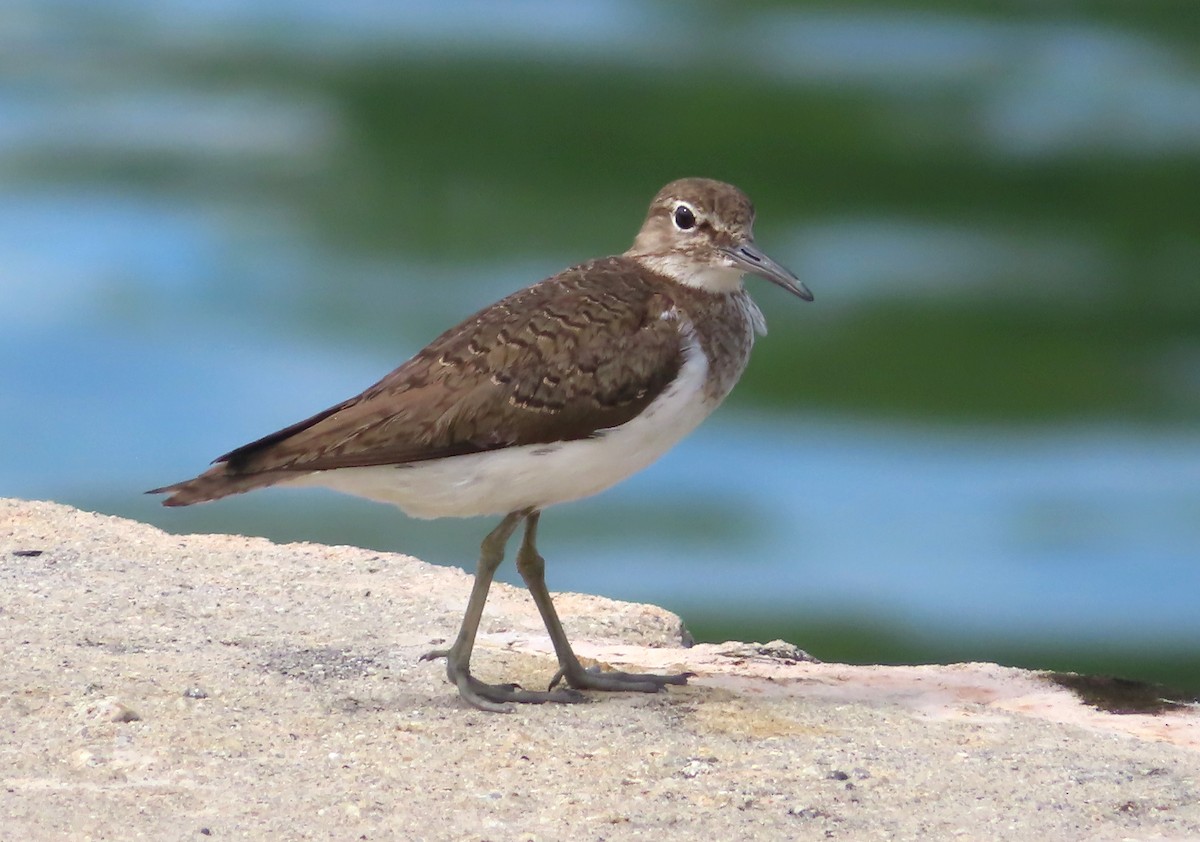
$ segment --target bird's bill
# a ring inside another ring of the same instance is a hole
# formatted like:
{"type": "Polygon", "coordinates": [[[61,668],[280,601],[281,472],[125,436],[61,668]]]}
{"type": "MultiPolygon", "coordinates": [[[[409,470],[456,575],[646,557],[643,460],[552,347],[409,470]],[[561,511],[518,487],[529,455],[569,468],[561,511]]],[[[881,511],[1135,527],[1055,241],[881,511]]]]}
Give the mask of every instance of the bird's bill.
{"type": "Polygon", "coordinates": [[[790,271],[765,254],[754,243],[743,243],[723,250],[737,268],[770,281],[806,301],[812,301],[814,297],[807,287],[790,271]]]}

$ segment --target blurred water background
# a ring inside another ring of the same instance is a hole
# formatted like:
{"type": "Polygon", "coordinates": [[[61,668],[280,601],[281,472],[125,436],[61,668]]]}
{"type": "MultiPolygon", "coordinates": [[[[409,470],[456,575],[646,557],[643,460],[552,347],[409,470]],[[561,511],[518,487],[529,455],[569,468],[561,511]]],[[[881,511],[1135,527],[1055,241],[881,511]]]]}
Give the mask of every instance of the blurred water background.
{"type": "Polygon", "coordinates": [[[758,241],[816,292],[811,306],[751,279],[771,328],[729,404],[657,466],[600,497],[552,510],[542,528],[552,587],[658,603],[679,612],[700,639],[785,637],[824,658],[871,662],[971,659],[1112,673],[1200,689],[1200,53],[1195,2],[653,2],[385,3],[372,0],[8,0],[0,15],[0,495],[50,499],[151,522],[173,532],[226,531],[377,547],[471,568],[487,522],[413,522],[386,507],[318,491],[270,491],[185,510],[164,510],[142,490],[196,474],[212,457],[360,391],[450,325],[496,298],[574,262],[627,247],[655,190],[673,177],[702,174],[740,184],[759,206],[758,241]]]}

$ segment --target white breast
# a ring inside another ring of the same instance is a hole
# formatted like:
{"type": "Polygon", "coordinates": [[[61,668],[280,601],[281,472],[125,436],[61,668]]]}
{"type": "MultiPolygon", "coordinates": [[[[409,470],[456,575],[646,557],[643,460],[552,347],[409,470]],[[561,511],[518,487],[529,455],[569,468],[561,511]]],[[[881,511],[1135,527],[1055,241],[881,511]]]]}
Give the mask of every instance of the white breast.
{"type": "Polygon", "coordinates": [[[530,507],[538,509],[596,494],[650,465],[697,426],[720,402],[704,394],[709,365],[686,321],[680,321],[685,340],[685,360],[677,377],[643,412],[629,422],[584,440],[514,447],[399,466],[378,466],[313,472],[287,484],[327,486],[338,491],[396,505],[411,516],[423,518],[499,515],[530,507]]]}

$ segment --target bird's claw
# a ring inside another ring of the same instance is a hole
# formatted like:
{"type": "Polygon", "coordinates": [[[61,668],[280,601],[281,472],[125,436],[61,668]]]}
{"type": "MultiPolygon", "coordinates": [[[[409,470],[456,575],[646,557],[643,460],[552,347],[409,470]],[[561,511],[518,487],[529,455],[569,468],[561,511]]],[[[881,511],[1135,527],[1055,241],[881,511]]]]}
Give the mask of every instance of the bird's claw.
{"type": "Polygon", "coordinates": [[[640,673],[628,673],[620,671],[603,671],[597,664],[587,668],[572,668],[560,667],[550,682],[548,689],[553,690],[559,683],[564,682],[570,687],[579,690],[646,692],[650,693],[662,691],[667,685],[685,685],[688,678],[696,676],[693,672],[663,675],[640,673]]]}

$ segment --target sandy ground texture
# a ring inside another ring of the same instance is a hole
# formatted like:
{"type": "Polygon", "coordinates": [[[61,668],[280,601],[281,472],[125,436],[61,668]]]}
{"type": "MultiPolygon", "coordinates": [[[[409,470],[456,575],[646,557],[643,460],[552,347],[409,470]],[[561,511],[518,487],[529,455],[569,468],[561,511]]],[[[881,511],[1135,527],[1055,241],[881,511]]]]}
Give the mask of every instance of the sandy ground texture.
{"type": "MultiPolygon", "coordinates": [[[[1036,674],[990,665],[863,667],[809,663],[784,643],[682,646],[679,618],[656,608],[564,593],[557,602],[580,654],[621,667],[694,670],[692,685],[655,695],[608,695],[586,704],[525,707],[505,716],[466,708],[445,681],[443,667],[417,658],[456,631],[471,579],[402,555],[220,535],[180,537],[138,523],[49,504],[0,499],[0,840],[360,839],[505,840],[737,839],[1040,840],[1200,839],[1200,714],[1191,709],[1157,716],[1117,716],[1090,709],[1036,674]]],[[[488,606],[474,664],[483,678],[539,686],[555,671],[539,619],[523,591],[498,585],[488,606]]]]}

